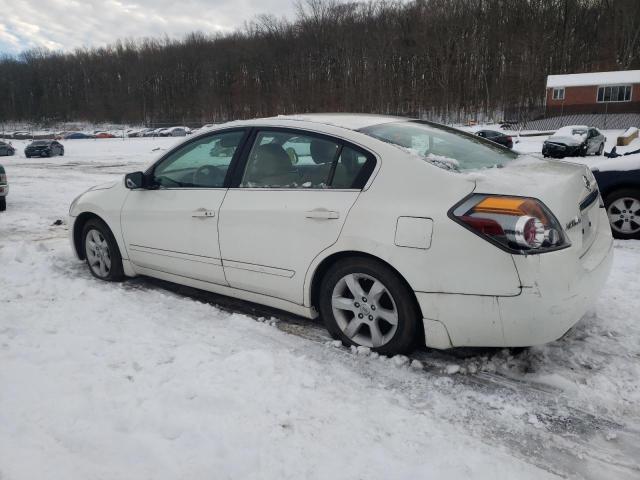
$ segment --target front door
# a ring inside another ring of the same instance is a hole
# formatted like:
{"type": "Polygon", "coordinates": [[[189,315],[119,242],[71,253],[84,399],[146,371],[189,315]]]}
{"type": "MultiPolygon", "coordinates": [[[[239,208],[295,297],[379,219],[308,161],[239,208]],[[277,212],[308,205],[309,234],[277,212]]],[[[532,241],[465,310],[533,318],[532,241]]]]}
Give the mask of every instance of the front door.
{"type": "Polygon", "coordinates": [[[221,251],[225,274],[230,286],[283,299],[302,305],[305,275],[313,259],[321,252],[336,242],[346,218],[375,164],[373,156],[331,138],[294,130],[265,130],[255,133],[252,147],[244,162],[240,162],[236,181],[229,190],[221,207],[219,223],[221,251]]]}
{"type": "Polygon", "coordinates": [[[218,226],[219,210],[226,193],[225,182],[228,168],[241,143],[245,133],[242,129],[228,132],[214,134],[186,143],[159,161],[147,174],[149,183],[155,188],[132,190],[127,197],[121,213],[122,229],[129,258],[134,266],[223,285],[227,284],[222,267],[218,237],[218,226]]]}

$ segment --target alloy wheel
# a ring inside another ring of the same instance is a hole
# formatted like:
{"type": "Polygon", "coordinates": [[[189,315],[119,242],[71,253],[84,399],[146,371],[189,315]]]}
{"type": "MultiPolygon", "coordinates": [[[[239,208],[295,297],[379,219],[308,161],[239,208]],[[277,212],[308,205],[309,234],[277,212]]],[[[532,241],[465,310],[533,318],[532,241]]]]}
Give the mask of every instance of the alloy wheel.
{"type": "Polygon", "coordinates": [[[608,215],[611,226],[615,231],[625,234],[634,234],[640,232],[640,200],[632,197],[621,197],[610,204],[607,210],[608,215]]]}
{"type": "Polygon", "coordinates": [[[95,275],[101,278],[105,278],[108,276],[111,269],[111,256],[108,243],[102,233],[96,229],[92,229],[87,232],[85,240],[85,249],[88,262],[91,269],[95,275]]]}
{"type": "Polygon", "coordinates": [[[338,281],[333,289],[331,303],[333,314],[342,333],[356,344],[373,348],[381,347],[390,341],[394,336],[398,327],[399,316],[397,306],[390,292],[381,281],[369,275],[360,273],[351,273],[343,277],[338,281]]]}

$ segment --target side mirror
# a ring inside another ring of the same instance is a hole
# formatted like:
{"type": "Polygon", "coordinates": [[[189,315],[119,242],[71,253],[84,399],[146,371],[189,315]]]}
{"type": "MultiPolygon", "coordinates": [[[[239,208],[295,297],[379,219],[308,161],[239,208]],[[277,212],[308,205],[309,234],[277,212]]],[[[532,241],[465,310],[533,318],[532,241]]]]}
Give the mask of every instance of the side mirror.
{"type": "Polygon", "coordinates": [[[130,173],[125,176],[125,187],[128,189],[138,189],[145,188],[145,178],[143,172],[136,172],[130,173]]]}

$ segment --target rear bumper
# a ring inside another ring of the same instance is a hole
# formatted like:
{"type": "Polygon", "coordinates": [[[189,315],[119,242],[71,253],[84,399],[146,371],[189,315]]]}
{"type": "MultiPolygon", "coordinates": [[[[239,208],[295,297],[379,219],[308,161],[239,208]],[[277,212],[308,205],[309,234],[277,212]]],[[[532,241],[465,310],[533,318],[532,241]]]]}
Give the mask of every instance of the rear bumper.
{"type": "Polygon", "coordinates": [[[540,255],[513,256],[522,284],[521,294],[514,296],[482,296],[415,292],[423,312],[427,347],[446,348],[461,346],[516,347],[543,344],[560,338],[581,319],[597,298],[610,272],[613,256],[611,231],[607,228],[601,228],[589,250],[580,258],[576,249],[570,248],[540,255]]]}

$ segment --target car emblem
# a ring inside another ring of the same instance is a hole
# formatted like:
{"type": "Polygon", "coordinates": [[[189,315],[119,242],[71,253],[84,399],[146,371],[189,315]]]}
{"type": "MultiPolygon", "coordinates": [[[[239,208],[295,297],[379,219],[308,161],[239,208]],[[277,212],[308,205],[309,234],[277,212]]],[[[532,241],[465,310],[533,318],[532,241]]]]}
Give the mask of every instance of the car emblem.
{"type": "Polygon", "coordinates": [[[567,223],[565,227],[566,227],[566,230],[569,230],[573,228],[581,223],[581,218],[577,216],[576,216],[567,223]]]}
{"type": "Polygon", "coordinates": [[[586,175],[583,175],[583,180],[586,188],[590,191],[592,190],[592,186],[591,182],[587,177],[586,175]]]}

